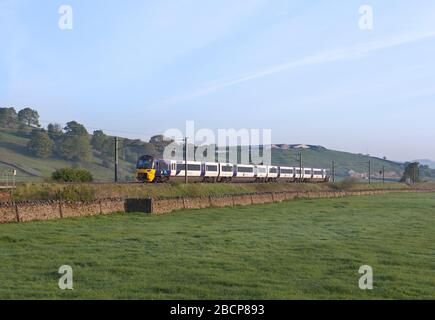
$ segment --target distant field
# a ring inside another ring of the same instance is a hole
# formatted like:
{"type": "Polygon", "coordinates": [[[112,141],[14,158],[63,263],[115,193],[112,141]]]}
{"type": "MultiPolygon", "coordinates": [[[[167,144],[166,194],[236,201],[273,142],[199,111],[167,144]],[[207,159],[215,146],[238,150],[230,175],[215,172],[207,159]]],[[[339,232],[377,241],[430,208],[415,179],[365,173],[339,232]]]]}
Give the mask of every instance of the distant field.
{"type": "Polygon", "coordinates": [[[394,299],[435,298],[435,194],[420,194],[391,194],[379,196],[316,200],[302,200],[285,203],[232,208],[183,211],[164,216],[148,216],[141,214],[118,215],[22,224],[0,225],[0,299],[22,298],[27,299],[59,298],[176,299],[334,299],[394,299]],[[74,273],[74,291],[62,291],[57,288],[58,268],[65,264],[72,266],[74,273]],[[358,288],[358,268],[366,263],[374,268],[374,291],[363,291],[358,288]]]}

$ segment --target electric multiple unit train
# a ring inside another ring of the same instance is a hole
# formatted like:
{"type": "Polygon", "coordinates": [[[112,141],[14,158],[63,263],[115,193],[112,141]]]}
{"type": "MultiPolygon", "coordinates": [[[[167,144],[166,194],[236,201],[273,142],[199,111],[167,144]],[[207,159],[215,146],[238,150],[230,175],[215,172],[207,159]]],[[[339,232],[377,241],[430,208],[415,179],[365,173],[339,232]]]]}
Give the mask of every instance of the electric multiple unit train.
{"type": "Polygon", "coordinates": [[[187,169],[185,161],[169,160],[163,160],[154,158],[153,156],[146,155],[139,158],[136,168],[137,170],[137,180],[144,183],[154,183],[185,179],[187,170],[187,175],[189,182],[207,182],[211,183],[218,182],[292,182],[296,181],[311,182],[329,182],[329,176],[326,169],[290,167],[280,166],[256,165],[237,164],[214,162],[207,162],[187,161],[187,169]]]}

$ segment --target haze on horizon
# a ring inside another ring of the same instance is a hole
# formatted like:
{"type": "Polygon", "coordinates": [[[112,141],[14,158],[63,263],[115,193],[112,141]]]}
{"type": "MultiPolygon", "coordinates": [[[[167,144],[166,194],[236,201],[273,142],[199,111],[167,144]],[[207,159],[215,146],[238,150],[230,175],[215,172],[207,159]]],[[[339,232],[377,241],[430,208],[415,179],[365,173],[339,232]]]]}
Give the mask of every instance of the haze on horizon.
{"type": "Polygon", "coordinates": [[[319,1],[312,3],[285,0],[141,1],[85,1],[79,0],[59,1],[1,0],[0,8],[0,107],[33,107],[40,112],[43,125],[53,122],[63,123],[72,120],[84,123],[90,130],[104,128],[109,134],[146,139],[169,128],[184,129],[186,120],[194,120],[197,129],[240,128],[272,129],[272,143],[304,143],[357,153],[364,153],[396,160],[435,159],[435,151],[433,147],[435,108],[435,2],[428,0],[416,0],[412,4],[393,1],[319,1]],[[59,6],[69,4],[73,10],[73,30],[59,29],[59,6]],[[369,4],[373,9],[373,30],[361,30],[359,7],[369,4]]]}

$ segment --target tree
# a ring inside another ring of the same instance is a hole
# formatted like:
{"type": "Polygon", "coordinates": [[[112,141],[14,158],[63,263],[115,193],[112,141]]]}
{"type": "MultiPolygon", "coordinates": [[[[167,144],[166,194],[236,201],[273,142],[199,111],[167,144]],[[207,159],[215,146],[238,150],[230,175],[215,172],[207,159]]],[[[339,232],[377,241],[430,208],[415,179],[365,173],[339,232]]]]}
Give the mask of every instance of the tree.
{"type": "Polygon", "coordinates": [[[39,121],[39,115],[37,111],[28,107],[23,109],[18,112],[18,120],[21,124],[29,126],[35,126],[39,127],[40,126],[39,121]]]}
{"type": "Polygon", "coordinates": [[[420,182],[419,163],[417,162],[414,162],[410,163],[405,163],[405,170],[401,179],[401,182],[408,182],[415,183],[420,182]]]}
{"type": "Polygon", "coordinates": [[[434,177],[435,170],[431,169],[428,165],[421,165],[419,168],[419,173],[420,177],[425,178],[430,178],[434,177]]]}
{"type": "Polygon", "coordinates": [[[12,108],[0,108],[0,125],[1,127],[12,128],[16,128],[18,119],[17,114],[14,108],[10,107],[12,108]]]}
{"type": "Polygon", "coordinates": [[[156,135],[151,137],[149,142],[155,144],[162,143],[167,141],[169,140],[165,138],[164,135],[156,135]]]}
{"type": "Polygon", "coordinates": [[[173,140],[162,135],[156,135],[152,137],[151,138],[149,142],[154,145],[154,147],[157,153],[161,155],[164,152],[165,148],[173,142],[173,140]]]}
{"type": "Polygon", "coordinates": [[[72,121],[67,123],[66,127],[64,128],[65,132],[58,141],[56,146],[57,154],[64,159],[81,162],[90,160],[91,154],[91,148],[88,133],[84,126],[74,121],[72,121]]]}
{"type": "Polygon", "coordinates": [[[153,144],[140,141],[141,140],[124,140],[123,154],[124,158],[124,159],[130,162],[136,162],[139,157],[143,155],[148,155],[155,156],[157,157],[159,155],[155,148],[153,144]]]}
{"type": "Polygon", "coordinates": [[[31,138],[29,142],[28,142],[27,146],[29,150],[34,156],[42,158],[47,158],[51,156],[52,154],[54,143],[50,138],[45,130],[33,130],[31,138]]]}
{"type": "Polygon", "coordinates": [[[105,133],[101,130],[96,130],[95,132],[94,130],[91,140],[91,144],[95,150],[102,152],[104,145],[108,138],[108,136],[104,134],[105,133]]]}
{"type": "Polygon", "coordinates": [[[56,123],[50,123],[47,127],[48,134],[51,140],[56,141],[60,139],[63,133],[61,125],[56,123]]]}
{"type": "Polygon", "coordinates": [[[104,158],[109,159],[113,159],[115,155],[115,143],[114,138],[110,137],[107,137],[109,138],[105,140],[102,147],[101,153],[104,158]]]}

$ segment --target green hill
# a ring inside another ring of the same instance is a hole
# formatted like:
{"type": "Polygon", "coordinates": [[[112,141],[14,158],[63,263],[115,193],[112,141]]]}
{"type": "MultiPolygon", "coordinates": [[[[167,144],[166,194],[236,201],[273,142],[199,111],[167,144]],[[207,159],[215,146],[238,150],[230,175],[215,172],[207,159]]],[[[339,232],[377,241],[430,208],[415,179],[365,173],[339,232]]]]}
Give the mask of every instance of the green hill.
{"type": "MultiPolygon", "coordinates": [[[[17,132],[9,131],[0,131],[0,169],[16,169],[18,173],[18,181],[40,181],[49,177],[54,170],[65,167],[74,166],[80,166],[90,170],[97,181],[112,181],[114,176],[113,162],[105,160],[93,149],[91,160],[83,163],[76,163],[55,157],[44,159],[32,156],[27,148],[28,138],[24,137],[17,132]]],[[[403,168],[401,164],[394,162],[368,156],[330,150],[320,147],[311,146],[303,148],[293,146],[279,145],[272,148],[272,163],[278,165],[299,166],[299,153],[301,153],[303,166],[312,167],[332,168],[332,161],[335,161],[335,169],[337,177],[343,177],[351,175],[366,179],[368,172],[368,161],[371,160],[372,178],[380,177],[380,172],[384,166],[387,179],[396,179],[400,178],[403,168]]],[[[134,161],[128,162],[120,159],[120,180],[134,179],[134,161]]]]}
{"type": "MultiPolygon", "coordinates": [[[[25,138],[16,133],[10,131],[6,132],[2,131],[0,134],[0,170],[11,169],[17,169],[17,181],[40,181],[51,176],[51,173],[57,169],[65,167],[76,166],[83,167],[91,171],[96,181],[112,181],[114,176],[113,163],[106,164],[94,150],[90,161],[85,163],[76,163],[53,157],[46,159],[38,158],[31,155],[27,148],[28,138],[25,138]]],[[[133,179],[134,167],[134,163],[129,163],[120,159],[120,176],[122,180],[128,176],[133,179]]]]}
{"type": "Polygon", "coordinates": [[[351,175],[363,178],[368,177],[369,165],[370,160],[371,172],[372,178],[381,178],[381,172],[384,167],[386,179],[399,179],[403,171],[403,165],[399,163],[365,155],[331,150],[319,147],[305,149],[301,148],[291,148],[287,149],[275,148],[272,149],[272,162],[275,164],[283,164],[291,166],[299,166],[299,153],[302,153],[302,166],[326,168],[332,170],[332,162],[335,161],[335,172],[338,177],[343,177],[351,175]]]}

